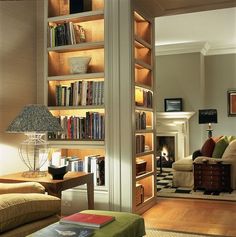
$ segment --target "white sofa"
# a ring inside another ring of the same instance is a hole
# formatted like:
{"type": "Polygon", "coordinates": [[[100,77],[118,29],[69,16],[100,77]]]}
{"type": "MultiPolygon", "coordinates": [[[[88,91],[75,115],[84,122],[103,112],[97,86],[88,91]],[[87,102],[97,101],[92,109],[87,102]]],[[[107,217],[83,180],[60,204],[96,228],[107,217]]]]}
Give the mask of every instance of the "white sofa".
{"type": "Polygon", "coordinates": [[[173,172],[173,186],[176,187],[185,187],[192,188],[194,183],[193,168],[193,162],[202,163],[202,162],[207,160],[209,163],[213,163],[217,161],[221,160],[226,163],[230,163],[231,165],[231,187],[232,189],[236,189],[236,140],[234,140],[229,143],[222,156],[222,158],[215,158],[203,156],[198,157],[193,161],[192,156],[192,155],[181,159],[177,161],[172,164],[173,172]]]}

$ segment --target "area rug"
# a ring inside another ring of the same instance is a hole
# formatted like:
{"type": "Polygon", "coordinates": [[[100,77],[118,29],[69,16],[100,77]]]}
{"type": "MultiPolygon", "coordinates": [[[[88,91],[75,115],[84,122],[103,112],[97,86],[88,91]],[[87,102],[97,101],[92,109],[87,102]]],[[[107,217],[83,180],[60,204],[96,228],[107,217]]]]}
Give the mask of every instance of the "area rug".
{"type": "Polygon", "coordinates": [[[168,231],[152,229],[146,229],[146,236],[144,237],[205,237],[214,236],[212,235],[204,235],[196,234],[186,233],[178,232],[168,231]]]}
{"type": "Polygon", "coordinates": [[[173,177],[172,170],[170,169],[165,169],[160,173],[159,169],[158,171],[157,169],[157,196],[160,197],[170,197],[189,198],[204,199],[221,200],[232,201],[236,201],[236,190],[233,190],[231,193],[227,192],[206,192],[203,190],[198,190],[194,191],[193,189],[177,187],[173,187],[172,182],[173,177]]]}

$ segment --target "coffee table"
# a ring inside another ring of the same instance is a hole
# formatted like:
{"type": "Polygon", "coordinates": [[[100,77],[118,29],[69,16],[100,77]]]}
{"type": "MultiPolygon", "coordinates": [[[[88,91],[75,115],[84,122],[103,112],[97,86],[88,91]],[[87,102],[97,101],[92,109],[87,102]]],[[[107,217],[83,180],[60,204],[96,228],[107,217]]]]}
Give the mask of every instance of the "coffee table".
{"type": "Polygon", "coordinates": [[[1,176],[0,177],[0,182],[5,183],[27,182],[37,182],[44,186],[46,191],[49,195],[52,195],[61,198],[62,192],[62,191],[79,186],[85,184],[87,185],[87,193],[88,205],[88,209],[94,209],[94,192],[93,173],[77,172],[69,172],[65,175],[63,180],[53,180],[50,174],[46,172],[46,176],[38,177],[24,177],[23,178],[22,173],[17,173],[1,176]]]}

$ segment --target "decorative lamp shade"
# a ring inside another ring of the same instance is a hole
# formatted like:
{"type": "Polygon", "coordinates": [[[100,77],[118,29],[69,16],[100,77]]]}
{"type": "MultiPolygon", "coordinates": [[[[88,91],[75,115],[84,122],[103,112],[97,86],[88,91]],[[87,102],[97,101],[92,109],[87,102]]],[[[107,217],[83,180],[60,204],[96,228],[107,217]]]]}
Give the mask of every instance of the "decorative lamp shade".
{"type": "Polygon", "coordinates": [[[27,133],[34,132],[38,133],[53,132],[62,132],[63,130],[61,126],[57,120],[49,111],[46,106],[42,105],[34,104],[30,105],[28,105],[24,107],[20,114],[14,119],[7,129],[7,132],[18,133],[27,133]]]}
{"type": "Polygon", "coordinates": [[[217,123],[217,110],[215,109],[202,109],[204,110],[199,110],[199,124],[217,123]]]}

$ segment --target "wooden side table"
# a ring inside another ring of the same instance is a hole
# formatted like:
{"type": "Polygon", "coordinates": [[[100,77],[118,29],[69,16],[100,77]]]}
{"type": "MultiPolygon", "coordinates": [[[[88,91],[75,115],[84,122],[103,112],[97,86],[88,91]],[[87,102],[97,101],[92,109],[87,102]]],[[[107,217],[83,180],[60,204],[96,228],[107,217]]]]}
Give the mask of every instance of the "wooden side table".
{"type": "Polygon", "coordinates": [[[228,164],[220,162],[214,163],[204,162],[202,163],[194,163],[194,190],[199,189],[203,189],[207,191],[214,191],[218,192],[225,191],[231,192],[232,191],[231,186],[231,175],[230,171],[231,169],[231,164],[228,164]]]}
{"type": "Polygon", "coordinates": [[[50,174],[47,173],[47,175],[42,177],[24,177],[23,178],[22,173],[17,173],[1,176],[0,177],[0,182],[5,183],[27,182],[37,182],[44,186],[46,191],[49,195],[52,195],[61,198],[62,191],[79,186],[85,184],[87,185],[87,193],[88,205],[88,209],[94,209],[94,192],[93,173],[77,172],[69,172],[65,175],[63,180],[53,180],[50,174]]]}

